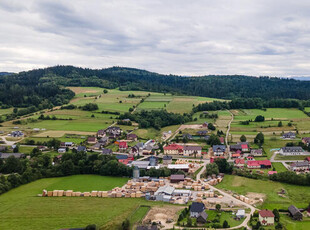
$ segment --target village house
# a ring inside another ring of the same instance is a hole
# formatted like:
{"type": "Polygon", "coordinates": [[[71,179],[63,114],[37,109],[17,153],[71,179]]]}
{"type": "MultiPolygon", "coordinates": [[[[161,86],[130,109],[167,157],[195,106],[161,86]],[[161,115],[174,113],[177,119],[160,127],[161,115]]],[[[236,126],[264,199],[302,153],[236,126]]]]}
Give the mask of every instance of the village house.
{"type": "Polygon", "coordinates": [[[95,144],[96,142],[96,137],[88,137],[87,139],[87,143],[90,144],[95,144]]]}
{"type": "Polygon", "coordinates": [[[132,167],[136,167],[140,169],[148,169],[148,168],[150,165],[150,161],[132,161],[130,165],[132,167]]]}
{"type": "Polygon", "coordinates": [[[279,152],[279,154],[286,156],[293,155],[303,155],[304,153],[304,149],[303,151],[302,147],[298,146],[294,146],[290,147],[282,147],[279,152]]]}
{"type": "Polygon", "coordinates": [[[290,215],[292,219],[296,220],[300,220],[299,221],[303,219],[303,216],[299,209],[295,206],[293,205],[291,205],[288,209],[290,215]]]}
{"type": "Polygon", "coordinates": [[[85,146],[78,146],[77,151],[78,152],[86,152],[87,150],[85,146]]]}
{"type": "Polygon", "coordinates": [[[167,185],[165,186],[159,187],[157,191],[154,194],[156,201],[170,202],[171,198],[172,200],[172,195],[175,189],[174,187],[167,185]]]}
{"type": "Polygon", "coordinates": [[[112,149],[104,148],[102,150],[102,155],[112,155],[113,153],[112,149]]]}
{"type": "Polygon", "coordinates": [[[121,127],[114,126],[112,127],[108,127],[105,131],[106,135],[107,135],[112,138],[116,138],[120,136],[122,131],[120,128],[121,127]]]}
{"type": "Polygon", "coordinates": [[[193,218],[198,218],[201,213],[204,212],[205,212],[205,205],[203,203],[197,202],[193,202],[190,207],[190,217],[193,218]]]}
{"type": "Polygon", "coordinates": [[[250,155],[251,154],[253,156],[262,156],[263,154],[263,153],[262,149],[251,149],[250,155]]]}
{"type": "Polygon", "coordinates": [[[189,156],[200,157],[201,155],[202,147],[200,146],[193,146],[187,145],[183,147],[183,155],[185,156],[189,156]]]}
{"type": "Polygon", "coordinates": [[[75,144],[72,142],[61,142],[60,146],[63,147],[71,147],[75,144]]]}
{"type": "Polygon", "coordinates": [[[138,138],[136,134],[130,133],[131,134],[127,134],[127,140],[136,141],[137,141],[138,138]]]}
{"type": "Polygon", "coordinates": [[[119,151],[122,152],[126,151],[128,147],[127,142],[126,142],[122,141],[124,142],[119,142],[119,151]]]}
{"type": "Polygon", "coordinates": [[[240,144],[235,144],[237,145],[230,145],[230,151],[235,152],[239,151],[242,152],[242,148],[240,144]]]}
{"type": "Polygon", "coordinates": [[[292,132],[287,132],[289,133],[284,133],[282,136],[283,139],[295,139],[296,138],[296,134],[292,132]]]}
{"type": "Polygon", "coordinates": [[[310,137],[303,137],[302,140],[302,142],[308,146],[309,146],[310,141],[310,137]]]}
{"type": "Polygon", "coordinates": [[[198,134],[196,135],[203,136],[207,135],[208,131],[206,130],[202,130],[195,132],[198,134]]]}
{"type": "Polygon", "coordinates": [[[242,219],[245,218],[245,210],[243,209],[239,209],[236,214],[236,216],[238,219],[242,219]]]}
{"type": "Polygon", "coordinates": [[[306,161],[302,162],[295,162],[290,165],[290,169],[293,171],[299,171],[297,172],[305,171],[309,171],[310,169],[310,162],[306,161]]]}
{"type": "Polygon", "coordinates": [[[134,158],[132,154],[128,154],[130,155],[118,155],[115,157],[119,160],[117,161],[126,165],[128,165],[128,164],[133,162],[134,160],[134,158]]]}
{"type": "Polygon", "coordinates": [[[219,137],[220,142],[223,146],[224,145],[225,141],[224,137],[219,137]]]}
{"type": "Polygon", "coordinates": [[[306,157],[305,160],[306,161],[310,162],[310,157],[306,157]]]}
{"type": "Polygon", "coordinates": [[[181,170],[185,172],[188,172],[189,169],[189,165],[187,164],[169,164],[167,168],[171,170],[181,170]]]}
{"type": "Polygon", "coordinates": [[[271,162],[268,160],[257,160],[259,161],[254,160],[252,161],[247,161],[247,167],[251,169],[267,168],[271,168],[271,162]]]}
{"type": "Polygon", "coordinates": [[[241,146],[241,151],[244,152],[249,152],[250,150],[248,142],[238,142],[237,144],[241,146]]]}
{"type": "Polygon", "coordinates": [[[172,156],[164,155],[163,158],[163,164],[166,165],[173,163],[172,162],[172,156]]]}
{"type": "Polygon", "coordinates": [[[66,148],[59,148],[58,151],[58,153],[66,153],[66,148]]]}
{"type": "Polygon", "coordinates": [[[144,143],[142,142],[137,143],[135,146],[132,147],[130,151],[131,151],[131,153],[136,155],[141,154],[142,154],[144,146],[144,143]]]}
{"type": "Polygon", "coordinates": [[[243,168],[245,163],[245,160],[243,159],[238,159],[234,160],[234,166],[238,168],[243,168]]]}
{"type": "Polygon", "coordinates": [[[103,146],[105,146],[109,144],[109,138],[106,136],[102,137],[97,141],[103,146]]]}
{"type": "Polygon", "coordinates": [[[232,154],[231,157],[234,158],[240,158],[241,156],[241,152],[239,152],[239,149],[237,152],[232,154]]]}
{"type": "Polygon", "coordinates": [[[200,224],[204,224],[207,223],[208,214],[205,212],[201,212],[197,218],[196,217],[196,222],[200,224]]]}
{"type": "Polygon", "coordinates": [[[10,135],[10,136],[15,137],[20,137],[24,136],[24,133],[20,131],[12,131],[10,135]]]}
{"type": "Polygon", "coordinates": [[[212,147],[213,155],[216,156],[220,156],[224,155],[226,150],[226,146],[224,145],[215,145],[212,147]]]}
{"type": "Polygon", "coordinates": [[[275,217],[272,211],[265,209],[267,210],[260,210],[259,213],[259,219],[260,223],[264,226],[269,225],[273,225],[274,223],[274,217],[275,217]]]}
{"type": "Polygon", "coordinates": [[[164,147],[164,154],[167,155],[182,155],[183,153],[183,146],[176,144],[171,144],[169,145],[164,147]]]}
{"type": "Polygon", "coordinates": [[[105,130],[103,129],[99,130],[97,132],[97,138],[101,138],[105,136],[106,134],[105,130]]]}
{"type": "Polygon", "coordinates": [[[201,125],[205,128],[208,128],[208,122],[205,122],[201,125]]]}
{"type": "Polygon", "coordinates": [[[192,140],[193,138],[191,134],[187,133],[186,133],[182,135],[182,138],[185,139],[192,140]]]}
{"type": "Polygon", "coordinates": [[[98,143],[94,143],[96,144],[92,146],[89,148],[95,150],[100,150],[103,146],[101,143],[97,142],[98,143]]]}
{"type": "Polygon", "coordinates": [[[170,182],[173,183],[178,183],[182,181],[184,181],[185,177],[183,174],[174,174],[170,176],[170,182]]]}

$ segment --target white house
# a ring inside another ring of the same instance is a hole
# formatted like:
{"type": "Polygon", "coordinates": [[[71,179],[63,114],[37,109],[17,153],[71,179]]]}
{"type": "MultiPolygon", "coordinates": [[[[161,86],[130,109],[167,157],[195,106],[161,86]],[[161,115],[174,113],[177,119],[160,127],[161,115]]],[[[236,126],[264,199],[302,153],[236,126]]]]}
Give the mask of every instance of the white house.
{"type": "Polygon", "coordinates": [[[274,223],[274,217],[275,217],[272,211],[265,209],[267,210],[263,210],[259,211],[259,219],[260,223],[264,226],[269,225],[273,225],[274,223]]]}
{"type": "Polygon", "coordinates": [[[58,153],[65,153],[66,152],[66,148],[59,148],[58,151],[58,153]]]}
{"type": "Polygon", "coordinates": [[[202,147],[200,146],[194,146],[186,145],[185,147],[184,145],[183,151],[183,155],[186,156],[191,156],[200,157],[201,155],[202,147]]]}
{"type": "Polygon", "coordinates": [[[305,153],[305,151],[301,148],[303,147],[297,146],[294,146],[290,147],[282,147],[279,152],[279,154],[286,156],[295,155],[304,155],[305,153]]]}

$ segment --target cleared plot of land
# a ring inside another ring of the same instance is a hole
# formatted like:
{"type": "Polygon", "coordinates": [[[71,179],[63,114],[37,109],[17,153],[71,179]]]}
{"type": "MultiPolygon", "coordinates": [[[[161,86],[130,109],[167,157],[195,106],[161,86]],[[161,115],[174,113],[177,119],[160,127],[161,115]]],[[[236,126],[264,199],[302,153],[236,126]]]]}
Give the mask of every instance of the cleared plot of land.
{"type": "Polygon", "coordinates": [[[274,208],[283,209],[287,209],[292,203],[298,207],[302,208],[307,206],[310,198],[310,191],[309,187],[305,186],[290,185],[288,184],[270,181],[255,180],[243,177],[229,175],[225,175],[224,180],[216,186],[217,188],[224,189],[236,192],[245,196],[248,192],[252,192],[266,194],[267,199],[264,203],[261,208],[265,208],[273,210],[274,208]],[[277,194],[283,188],[286,192],[286,197],[282,197],[277,194]],[[261,186],[256,186],[259,184],[261,186]]]}
{"type": "Polygon", "coordinates": [[[96,133],[94,132],[89,132],[73,131],[69,131],[71,132],[65,131],[48,131],[40,133],[39,133],[35,135],[32,136],[35,137],[48,137],[46,136],[53,137],[62,137],[66,134],[70,134],[85,135],[93,135],[96,133]]]}
{"type": "MultiPolygon", "coordinates": [[[[72,197],[37,197],[36,194],[41,193],[44,188],[68,187],[79,190],[104,189],[106,190],[112,188],[116,183],[120,186],[124,183],[125,178],[114,178],[109,179],[104,177],[100,178],[95,175],[93,180],[91,175],[86,175],[87,178],[76,179],[73,177],[72,181],[61,178],[55,178],[43,179],[21,186],[6,193],[0,196],[0,210],[1,214],[0,229],[20,230],[45,229],[50,229],[73,228],[84,227],[90,224],[96,224],[103,229],[117,229],[124,219],[129,218],[140,205],[160,205],[161,203],[148,202],[144,199],[134,198],[120,198],[116,200],[116,198],[72,197]]],[[[137,220],[140,218],[134,218],[137,220]]]]}
{"type": "Polygon", "coordinates": [[[310,228],[310,218],[303,218],[303,221],[295,221],[291,219],[288,215],[280,215],[281,224],[282,223],[283,223],[286,229],[291,230],[309,230],[310,228]]]}

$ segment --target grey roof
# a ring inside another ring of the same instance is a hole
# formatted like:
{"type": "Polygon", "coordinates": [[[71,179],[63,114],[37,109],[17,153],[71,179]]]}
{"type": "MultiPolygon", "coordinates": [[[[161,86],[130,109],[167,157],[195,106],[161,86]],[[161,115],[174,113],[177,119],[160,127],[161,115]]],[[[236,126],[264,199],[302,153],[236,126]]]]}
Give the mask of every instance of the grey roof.
{"type": "Polygon", "coordinates": [[[242,149],[241,144],[237,144],[235,145],[230,145],[230,149],[240,149],[241,150],[242,149]]]}
{"type": "Polygon", "coordinates": [[[206,221],[208,217],[208,214],[207,213],[203,211],[203,212],[200,213],[198,217],[199,218],[201,218],[206,221]]]}
{"type": "Polygon", "coordinates": [[[145,169],[149,166],[150,162],[148,161],[132,161],[131,165],[133,166],[137,166],[139,168],[145,169]]]}
{"type": "Polygon", "coordinates": [[[257,153],[261,154],[262,153],[262,149],[253,149],[252,148],[251,153],[257,153]]]}
{"type": "Polygon", "coordinates": [[[77,150],[78,152],[85,151],[86,151],[86,147],[84,146],[78,146],[77,150]]]}
{"type": "Polygon", "coordinates": [[[185,176],[182,174],[174,174],[170,176],[170,180],[184,180],[185,176]]]}
{"type": "Polygon", "coordinates": [[[295,215],[296,213],[300,213],[299,209],[295,206],[293,205],[292,205],[288,208],[288,212],[289,211],[291,215],[295,215]]]}
{"type": "Polygon", "coordinates": [[[190,211],[191,212],[196,212],[200,213],[204,211],[205,209],[205,205],[202,203],[198,202],[194,202],[191,204],[190,211]]]}
{"type": "Polygon", "coordinates": [[[164,185],[166,186],[159,187],[157,191],[156,191],[154,195],[158,195],[162,193],[170,195],[172,195],[175,189],[174,187],[168,185],[164,185]]]}
{"type": "Polygon", "coordinates": [[[188,150],[189,151],[201,151],[202,149],[202,147],[200,146],[195,146],[185,145],[183,149],[184,151],[188,150]]]}
{"type": "Polygon", "coordinates": [[[103,149],[102,150],[102,154],[112,154],[113,152],[111,149],[105,148],[103,149]]]}
{"type": "Polygon", "coordinates": [[[296,134],[292,132],[287,132],[289,133],[284,133],[283,136],[285,137],[286,136],[290,137],[294,136],[295,138],[296,134]]]}
{"type": "Polygon", "coordinates": [[[101,143],[107,142],[109,139],[107,136],[102,137],[99,141],[101,143]]]}
{"type": "Polygon", "coordinates": [[[206,130],[201,130],[196,132],[198,133],[196,134],[200,135],[204,135],[208,133],[208,131],[206,130]]]}
{"type": "Polygon", "coordinates": [[[220,151],[224,152],[226,150],[226,146],[224,145],[214,145],[213,148],[214,153],[215,152],[220,151]]]}
{"type": "Polygon", "coordinates": [[[303,151],[302,147],[298,146],[294,146],[290,147],[283,147],[281,148],[283,152],[303,152],[303,151]]]}
{"type": "Polygon", "coordinates": [[[309,162],[305,161],[303,162],[295,162],[291,164],[291,167],[307,167],[308,166],[309,167],[310,166],[309,162]]]}
{"type": "Polygon", "coordinates": [[[165,155],[164,157],[163,155],[163,160],[172,160],[172,156],[165,155]]]}

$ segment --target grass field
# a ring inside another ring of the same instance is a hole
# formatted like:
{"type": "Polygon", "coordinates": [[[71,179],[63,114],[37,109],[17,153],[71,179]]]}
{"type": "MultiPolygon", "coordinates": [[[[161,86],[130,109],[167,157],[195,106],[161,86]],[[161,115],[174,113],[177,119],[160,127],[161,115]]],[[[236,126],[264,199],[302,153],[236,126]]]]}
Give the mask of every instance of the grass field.
{"type": "Polygon", "coordinates": [[[282,163],[278,162],[273,162],[272,165],[278,173],[282,172],[286,172],[287,170],[287,169],[282,163]]]}
{"type": "Polygon", "coordinates": [[[98,190],[105,191],[110,190],[115,187],[120,187],[125,184],[128,180],[128,178],[119,178],[103,176],[95,175],[73,175],[75,176],[64,177],[49,179],[52,183],[44,189],[51,190],[71,190],[83,192],[88,191],[95,190],[100,191],[98,190]]]}
{"type": "Polygon", "coordinates": [[[273,210],[275,208],[282,209],[286,209],[292,204],[293,204],[300,208],[304,208],[308,205],[310,198],[310,191],[309,187],[303,186],[291,185],[283,183],[268,181],[256,180],[243,177],[229,175],[225,175],[224,180],[216,186],[217,188],[229,190],[236,192],[240,194],[245,195],[249,192],[259,193],[266,194],[266,198],[267,198],[261,208],[265,208],[273,210]],[[283,188],[287,193],[285,198],[281,197],[276,193],[283,188]]]}
{"type": "Polygon", "coordinates": [[[120,186],[127,180],[123,178],[114,178],[86,175],[72,177],[43,179],[21,186],[6,193],[0,196],[0,210],[1,214],[0,229],[20,230],[27,229],[50,229],[73,228],[84,227],[90,224],[96,224],[104,229],[116,229],[116,225],[121,224],[124,219],[129,218],[135,221],[142,217],[146,210],[142,209],[137,212],[137,208],[141,205],[162,205],[162,203],[149,202],[141,198],[119,198],[116,202],[116,198],[70,197],[36,197],[37,194],[42,193],[42,189],[47,188],[51,189],[60,187],[64,188],[70,188],[78,190],[89,190],[110,189],[116,185],[120,186]]]}

